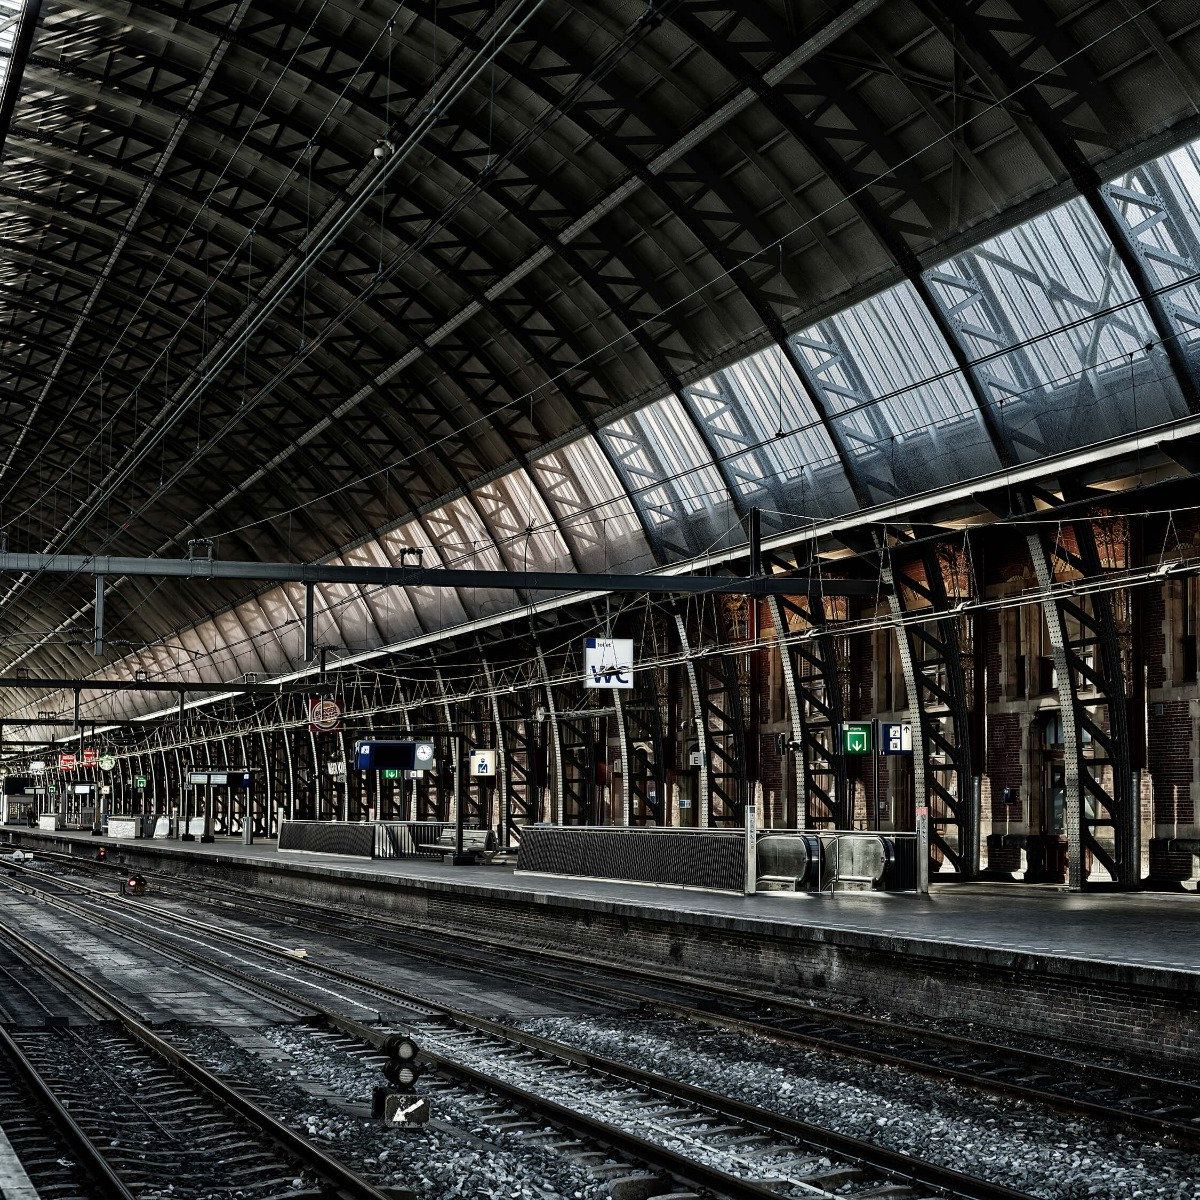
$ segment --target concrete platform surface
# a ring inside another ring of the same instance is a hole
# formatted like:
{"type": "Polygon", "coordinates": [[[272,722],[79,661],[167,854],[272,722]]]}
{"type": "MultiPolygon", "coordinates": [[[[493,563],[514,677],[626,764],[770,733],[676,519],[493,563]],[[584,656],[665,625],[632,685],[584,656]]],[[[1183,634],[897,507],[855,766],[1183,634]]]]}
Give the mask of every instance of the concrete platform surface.
{"type": "Polygon", "coordinates": [[[943,957],[950,948],[960,957],[994,960],[998,951],[1014,965],[1065,960],[1075,963],[1094,963],[1106,973],[1135,971],[1143,983],[1156,974],[1191,992],[1200,992],[1200,897],[1195,894],[1076,894],[1015,884],[935,885],[930,896],[845,892],[832,897],[770,892],[748,897],[673,888],[517,874],[507,865],[455,867],[423,859],[361,860],[331,856],[277,852],[273,841],[246,846],[231,838],[208,844],[155,841],[117,841],[82,833],[8,829],[28,848],[56,843],[104,844],[141,855],[190,856],[260,869],[346,880],[376,887],[387,885],[599,911],[620,916],[775,935],[787,931],[808,941],[870,944],[943,957]]]}

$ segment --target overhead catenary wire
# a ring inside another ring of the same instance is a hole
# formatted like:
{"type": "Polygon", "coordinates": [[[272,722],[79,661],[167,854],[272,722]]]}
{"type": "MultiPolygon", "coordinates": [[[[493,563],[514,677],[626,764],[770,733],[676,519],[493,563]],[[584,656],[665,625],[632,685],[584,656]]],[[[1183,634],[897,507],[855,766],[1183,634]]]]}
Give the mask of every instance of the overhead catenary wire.
{"type": "Polygon", "coordinates": [[[894,169],[894,168],[893,167],[893,169],[894,169]]]}
{"type": "MultiPolygon", "coordinates": [[[[929,609],[904,610],[899,616],[873,617],[857,621],[840,621],[825,628],[815,626],[798,633],[773,632],[771,636],[722,645],[696,645],[687,650],[661,652],[652,660],[635,663],[634,673],[682,666],[699,659],[746,655],[749,651],[775,648],[782,651],[812,636],[848,636],[888,629],[904,629],[934,622],[959,619],[963,616],[1051,602],[1063,596],[1093,596],[1151,584],[1163,578],[1158,568],[1139,568],[1088,579],[1055,582],[1048,590],[1038,587],[1002,597],[975,600],[955,607],[952,611],[929,609]]],[[[347,719],[404,714],[418,707],[442,703],[459,704],[506,695],[523,690],[537,690],[578,682],[579,672],[563,672],[545,678],[511,681],[456,692],[432,694],[416,701],[384,705],[344,713],[347,719]]],[[[293,729],[309,724],[307,714],[266,726],[267,731],[293,729]]],[[[186,738],[162,748],[181,749],[205,743],[209,738],[186,738]]],[[[1200,574],[1200,558],[1187,562],[1187,571],[1200,574]]],[[[160,714],[148,715],[139,720],[160,721],[172,710],[160,714]]],[[[412,680],[430,687],[430,677],[426,675],[412,680]]],[[[485,673],[476,669],[473,678],[486,680],[485,673]]],[[[103,729],[92,736],[103,736],[103,729]]]]}
{"type": "MultiPolygon", "coordinates": [[[[485,40],[484,45],[478,53],[489,52],[491,60],[494,61],[494,57],[508,40],[515,34],[512,30],[507,31],[505,41],[501,42],[498,37],[500,31],[498,30],[491,35],[489,40],[494,41],[496,44],[489,49],[488,40],[485,40]]],[[[367,285],[351,303],[353,305],[361,301],[362,297],[368,294],[378,287],[384,276],[381,275],[367,285]]],[[[300,357],[297,361],[301,361],[305,357],[307,353],[311,353],[325,336],[324,330],[321,335],[309,344],[306,339],[307,350],[300,357]]],[[[426,236],[432,236],[432,232],[434,231],[452,215],[452,211],[449,210],[442,214],[439,221],[435,221],[430,231],[427,231],[426,236]]],[[[611,70],[615,65],[615,60],[611,60],[601,65],[603,70],[611,70]]],[[[446,96],[439,97],[439,103],[445,103],[448,105],[453,100],[446,100],[446,96]]],[[[474,190],[477,185],[473,185],[464,192],[464,197],[468,193],[474,190]]],[[[529,11],[530,16],[537,6],[537,3],[541,3],[541,0],[538,0],[529,11]]],[[[250,245],[252,245],[252,240],[254,231],[253,227],[249,232],[250,245]]],[[[5,597],[4,600],[0,600],[0,606],[11,597],[11,588],[10,590],[10,596],[5,597]]],[[[61,594],[65,584],[59,588],[57,594],[61,594]]],[[[461,90],[465,90],[467,84],[464,84],[461,90]]],[[[160,493],[155,491],[154,496],[157,497],[160,493]]],[[[395,268],[395,263],[392,268],[389,268],[389,272],[395,268]]],[[[125,523],[127,525],[130,518],[127,518],[125,523]]],[[[138,394],[135,388],[134,397],[138,394]]],[[[391,153],[394,155],[395,149],[394,147],[391,153]]],[[[551,109],[551,114],[557,110],[551,109]]],[[[527,0],[527,2],[532,3],[532,0],[527,0]]],[[[30,511],[27,509],[22,512],[30,511]]],[[[138,510],[139,513],[144,510],[138,510]]],[[[342,90],[344,94],[345,89],[342,90]]],[[[447,95],[450,94],[448,90],[447,95]]]]}
{"type": "MultiPolygon", "coordinates": [[[[881,171],[858,188],[830,203],[826,208],[793,227],[772,242],[745,256],[743,260],[731,266],[662,309],[662,313],[645,319],[641,324],[625,332],[612,342],[580,361],[585,362],[596,354],[607,352],[624,341],[640,328],[724,279],[731,271],[743,268],[765,252],[783,244],[786,240],[900,169],[912,162],[924,152],[958,135],[965,126],[1003,105],[1073,59],[1087,52],[1106,37],[1157,6],[1163,0],[1152,0],[1148,5],[1104,30],[1071,54],[1035,75],[1007,94],[992,101],[983,109],[944,131],[925,145],[916,149],[905,159],[881,171]]],[[[527,396],[518,396],[492,412],[526,401],[527,396]]],[[[482,417],[456,432],[463,434],[489,418],[482,417]]],[[[539,391],[554,379],[532,390],[539,391]]]]}
{"type": "MultiPolygon", "coordinates": [[[[591,515],[628,501],[636,512],[638,508],[637,497],[659,490],[665,485],[678,483],[693,475],[711,471],[714,465],[734,461],[755,447],[740,446],[715,460],[702,462],[677,473],[668,479],[655,481],[640,488],[626,489],[621,495],[578,510],[566,516],[552,515],[550,520],[534,528],[532,532],[562,535],[577,523],[585,523],[591,515]]],[[[684,496],[677,496],[672,503],[694,500],[705,501],[714,497],[723,502],[736,504],[740,498],[730,495],[723,484],[707,491],[692,489],[684,496]]],[[[1044,332],[1017,347],[1010,347],[1001,353],[1010,354],[1024,346],[1057,334],[1083,323],[1102,319],[1106,313],[1094,313],[1055,330],[1044,332]]],[[[1073,371],[1033,386],[1021,392],[1010,393],[1007,402],[1011,403],[1030,392],[1035,392],[1076,379],[1079,373],[1073,371]]],[[[842,417],[873,405],[883,403],[900,393],[894,392],[882,397],[876,397],[855,406],[848,406],[842,417]]],[[[818,518],[808,513],[784,512],[780,510],[763,510],[775,512],[809,522],[815,522],[818,518]]],[[[1123,360],[1124,354],[1114,354],[1109,359],[1093,364],[1090,369],[1097,370],[1123,360]]],[[[88,611],[90,604],[85,604],[77,615],[70,618],[60,629],[67,628],[88,611]]],[[[818,422],[811,422],[792,431],[798,433],[814,428],[818,422]]],[[[288,513],[300,512],[306,504],[289,509],[288,513]]],[[[1125,301],[1116,307],[1123,308],[1138,301],[1125,301]]],[[[948,372],[941,372],[930,380],[943,379],[948,372]]],[[[513,539],[496,543],[498,547],[510,544],[513,539]]],[[[895,522],[883,522],[880,527],[896,524],[895,522]]],[[[23,659],[24,655],[9,665],[16,665],[23,659]]],[[[764,439],[758,446],[768,445],[769,441],[764,439]]],[[[912,388],[923,386],[922,382],[917,382],[912,388]]],[[[912,390],[908,386],[903,391],[912,390]]]]}
{"type": "MultiPolygon", "coordinates": [[[[618,349],[648,326],[661,321],[664,316],[712,287],[725,284],[731,274],[745,269],[762,256],[811,226],[913,162],[922,154],[959,135],[964,128],[1012,100],[1076,57],[1086,53],[1101,41],[1132,21],[1139,19],[1164,0],[1151,0],[1142,9],[1099,33],[1092,40],[972,115],[946,129],[943,133],[898,162],[878,172],[860,186],[844,194],[773,240],[748,253],[734,263],[713,273],[711,277],[668,304],[657,309],[655,313],[636,322],[604,345],[576,359],[570,365],[524,393],[489,409],[488,413],[427,443],[421,452],[439,447],[452,439],[457,439],[490,422],[494,415],[525,403],[590,361],[618,349]]],[[[396,460],[375,474],[394,469],[416,456],[411,454],[396,460]]],[[[258,521],[247,523],[227,532],[238,532],[262,523],[258,521]]],[[[1137,305],[1142,302],[1140,296],[1113,308],[1137,305]]],[[[346,488],[338,488],[326,494],[326,499],[346,488]]],[[[1176,281],[1170,288],[1175,289],[1187,281],[1176,281]]],[[[953,370],[942,373],[942,377],[953,374],[953,370]]]]}

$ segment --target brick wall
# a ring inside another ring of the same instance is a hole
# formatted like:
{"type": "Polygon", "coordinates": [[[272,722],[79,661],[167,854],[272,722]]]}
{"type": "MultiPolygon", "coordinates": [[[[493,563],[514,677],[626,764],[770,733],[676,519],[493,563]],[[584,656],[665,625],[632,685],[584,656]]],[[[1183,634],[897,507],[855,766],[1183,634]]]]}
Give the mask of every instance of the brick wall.
{"type": "Polygon", "coordinates": [[[1190,826],[1195,820],[1191,791],[1195,769],[1195,757],[1193,704],[1186,700],[1151,702],[1148,724],[1147,755],[1149,773],[1153,784],[1154,820],[1164,836],[1176,836],[1178,829],[1190,826]]]}

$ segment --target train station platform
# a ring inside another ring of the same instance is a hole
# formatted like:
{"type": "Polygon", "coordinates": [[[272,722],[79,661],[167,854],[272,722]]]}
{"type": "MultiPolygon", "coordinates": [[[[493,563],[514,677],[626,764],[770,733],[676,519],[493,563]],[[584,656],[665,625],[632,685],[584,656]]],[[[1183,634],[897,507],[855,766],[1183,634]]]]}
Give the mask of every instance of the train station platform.
{"type": "Polygon", "coordinates": [[[496,943],[573,949],[578,956],[729,981],[812,998],[878,1004],[939,1019],[963,1018],[987,1027],[1077,1039],[1083,1030],[1090,1045],[1171,1054],[1183,1061],[1200,1062],[1200,898],[1195,894],[1074,894],[1019,885],[935,883],[928,897],[890,893],[762,893],[752,896],[516,873],[501,863],[458,867],[423,858],[361,859],[279,852],[270,840],[246,846],[231,838],[209,844],[100,838],[84,833],[5,828],[5,839],[28,849],[56,849],[89,855],[102,843],[140,869],[215,879],[322,902],[370,920],[371,912],[488,937],[496,943]]]}

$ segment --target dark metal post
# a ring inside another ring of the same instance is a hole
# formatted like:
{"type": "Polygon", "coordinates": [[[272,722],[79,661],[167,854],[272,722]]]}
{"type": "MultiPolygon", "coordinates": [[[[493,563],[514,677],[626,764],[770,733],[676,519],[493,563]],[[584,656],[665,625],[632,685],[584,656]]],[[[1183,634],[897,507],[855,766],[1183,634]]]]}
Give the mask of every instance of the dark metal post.
{"type": "Polygon", "coordinates": [[[462,781],[461,738],[458,734],[453,734],[450,739],[453,769],[453,789],[452,794],[455,807],[456,851],[452,861],[454,865],[473,865],[474,855],[468,856],[464,849],[464,814],[462,781]]]}
{"type": "Polygon", "coordinates": [[[245,789],[242,819],[243,818],[242,845],[252,845],[254,841],[254,825],[255,811],[253,774],[245,789]]]}
{"type": "Polygon", "coordinates": [[[751,507],[748,512],[747,521],[749,548],[749,572],[751,577],[758,577],[762,575],[761,520],[761,513],[759,507],[751,507]]]}
{"type": "Polygon", "coordinates": [[[211,772],[207,777],[204,796],[204,802],[203,827],[200,839],[201,843],[211,843],[215,840],[212,832],[213,798],[213,786],[211,772]]]}
{"type": "Polygon", "coordinates": [[[105,597],[105,575],[97,574],[95,578],[94,615],[94,657],[103,658],[105,651],[104,609],[105,597]]]}
{"type": "Polygon", "coordinates": [[[314,644],[315,640],[314,635],[315,620],[314,607],[314,584],[306,581],[305,586],[304,630],[304,660],[307,664],[312,661],[315,653],[314,644]]]}

